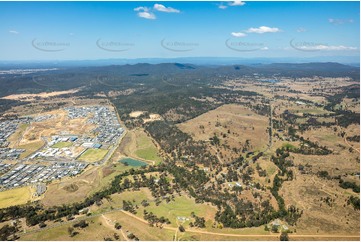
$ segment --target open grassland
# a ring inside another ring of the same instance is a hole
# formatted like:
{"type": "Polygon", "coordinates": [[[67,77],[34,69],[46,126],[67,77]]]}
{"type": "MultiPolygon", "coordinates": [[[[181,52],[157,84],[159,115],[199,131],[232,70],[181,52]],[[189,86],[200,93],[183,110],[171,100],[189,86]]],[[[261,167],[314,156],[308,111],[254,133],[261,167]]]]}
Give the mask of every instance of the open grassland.
{"type": "MultiPolygon", "coordinates": [[[[234,152],[233,149],[249,151],[262,151],[267,147],[268,139],[268,133],[265,131],[268,126],[268,117],[259,115],[245,107],[240,105],[228,104],[194,118],[183,123],[178,126],[182,131],[188,133],[196,140],[201,140],[206,141],[211,139],[215,134],[220,140],[220,147],[216,147],[221,151],[217,153],[221,157],[225,158],[221,160],[229,161],[239,156],[239,152],[234,152]],[[225,148],[221,145],[229,146],[229,148],[225,148]]],[[[214,147],[209,150],[214,153],[215,151],[214,147]]]]}
{"type": "Polygon", "coordinates": [[[136,148],[135,153],[137,157],[147,160],[155,161],[157,163],[161,162],[163,160],[159,157],[157,148],[152,141],[152,139],[143,131],[145,130],[139,130],[139,129],[135,131],[136,141],[136,148]]]}
{"type": "MultiPolygon", "coordinates": [[[[329,114],[330,112],[326,110],[321,107],[318,107],[314,105],[310,104],[305,104],[297,103],[294,101],[277,99],[274,103],[274,110],[277,116],[287,110],[291,113],[301,117],[305,114],[318,115],[329,114]]],[[[334,120],[335,119],[331,120],[334,121],[334,120]]]]}
{"type": "Polygon", "coordinates": [[[75,177],[65,178],[59,181],[54,182],[48,185],[46,193],[44,194],[44,198],[40,201],[46,206],[51,206],[65,204],[82,201],[88,196],[101,189],[107,186],[112,180],[116,175],[122,172],[131,168],[123,165],[119,161],[118,163],[109,165],[105,167],[95,167],[89,168],[79,175],[75,177]]]}
{"type": "Polygon", "coordinates": [[[25,204],[29,201],[31,201],[32,193],[33,192],[31,188],[31,187],[28,186],[26,187],[17,188],[0,192],[0,208],[4,208],[6,207],[18,205],[25,204]]]}
{"type": "Polygon", "coordinates": [[[124,156],[129,157],[139,158],[141,160],[151,162],[157,164],[161,162],[162,160],[158,152],[158,148],[153,142],[152,138],[147,135],[143,129],[137,129],[133,130],[127,131],[127,133],[124,137],[121,144],[117,150],[114,155],[118,160],[124,156]]]}
{"type": "Polygon", "coordinates": [[[350,110],[354,112],[360,113],[360,100],[347,98],[344,98],[342,101],[342,105],[345,109],[350,110]]]}
{"type": "MultiPolygon", "coordinates": [[[[88,226],[83,229],[77,228],[73,230],[79,233],[72,237],[71,238],[68,232],[68,228],[73,226],[77,222],[72,222],[65,224],[52,228],[41,230],[37,232],[26,234],[21,236],[20,240],[39,241],[48,241],[52,240],[59,241],[69,240],[80,241],[88,241],[92,240],[98,241],[102,241],[106,238],[110,238],[114,239],[114,233],[116,232],[121,233],[114,229],[109,227],[101,216],[98,217],[85,219],[88,224],[88,226]]],[[[120,235],[120,240],[125,240],[121,237],[120,235]]]]}
{"type": "Polygon", "coordinates": [[[72,146],[72,142],[59,142],[55,144],[51,147],[54,148],[63,148],[72,146]]]}
{"type": "Polygon", "coordinates": [[[303,210],[303,214],[297,223],[297,233],[302,234],[338,234],[359,235],[359,230],[360,226],[359,217],[360,215],[359,210],[354,210],[352,206],[347,204],[347,200],[350,195],[359,196],[350,190],[341,189],[338,185],[338,181],[334,180],[321,179],[315,175],[297,173],[296,178],[291,182],[287,181],[282,184],[281,193],[285,200],[285,206],[294,205],[303,210]],[[332,199],[330,205],[320,199],[328,197],[332,199]]]}
{"type": "MultiPolygon", "coordinates": [[[[143,219],[143,211],[153,212],[158,217],[164,216],[170,220],[171,224],[170,226],[177,227],[181,222],[176,217],[185,217],[191,219],[191,212],[194,212],[197,216],[204,217],[208,225],[210,225],[212,220],[213,220],[216,212],[216,208],[212,205],[195,203],[194,199],[190,198],[185,195],[180,196],[176,195],[174,201],[167,202],[163,201],[157,206],[154,201],[155,198],[152,196],[150,190],[147,188],[142,188],[138,191],[126,191],[119,194],[112,194],[110,201],[104,200],[102,205],[96,209],[101,211],[105,211],[111,207],[116,208],[122,207],[123,201],[131,201],[134,205],[138,205],[139,209],[136,215],[141,219],[143,219]],[[141,202],[146,199],[150,205],[146,207],[141,206],[141,202]]],[[[190,220],[184,224],[188,224],[191,220],[190,220]]],[[[93,211],[95,209],[90,209],[93,211]]]]}
{"type": "Polygon", "coordinates": [[[100,149],[91,149],[93,148],[86,150],[78,159],[78,160],[90,162],[96,162],[102,160],[105,156],[107,154],[108,150],[100,149]]]}
{"type": "MultiPolygon", "coordinates": [[[[164,216],[170,220],[173,226],[178,227],[177,224],[181,224],[183,223],[176,218],[178,217],[184,217],[190,219],[183,224],[186,225],[191,221],[191,212],[194,212],[196,216],[204,217],[206,221],[212,221],[214,218],[216,212],[216,208],[210,205],[203,204],[199,204],[195,203],[194,199],[188,197],[184,195],[180,197],[179,196],[175,197],[175,200],[168,203],[164,201],[157,206],[155,203],[151,203],[149,207],[143,208],[149,212],[153,212],[158,217],[164,216]]],[[[139,215],[143,215],[142,209],[139,213],[139,215]]]]}
{"type": "MultiPolygon", "coordinates": [[[[335,126],[329,127],[323,127],[315,129],[308,130],[303,133],[303,137],[312,141],[318,143],[322,146],[325,146],[332,149],[334,152],[338,153],[344,150],[349,148],[349,142],[345,142],[345,137],[342,137],[342,132],[345,132],[347,137],[351,137],[355,135],[360,135],[360,130],[359,125],[351,125],[346,129],[335,126]]],[[[356,142],[352,142],[358,145],[354,146],[359,146],[357,142],[356,142]]],[[[352,156],[352,154],[348,154],[347,156],[352,156]]]]}

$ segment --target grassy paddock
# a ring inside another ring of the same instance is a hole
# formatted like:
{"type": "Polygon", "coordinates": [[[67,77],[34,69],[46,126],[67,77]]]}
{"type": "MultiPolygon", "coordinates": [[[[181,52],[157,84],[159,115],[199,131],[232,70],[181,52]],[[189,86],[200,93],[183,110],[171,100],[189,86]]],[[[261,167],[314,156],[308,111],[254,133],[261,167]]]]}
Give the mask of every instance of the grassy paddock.
{"type": "Polygon", "coordinates": [[[31,200],[31,191],[30,187],[26,186],[28,187],[24,187],[8,190],[1,192],[0,193],[0,208],[3,208],[11,206],[24,204],[31,200]]]}
{"type": "Polygon", "coordinates": [[[55,144],[51,147],[54,148],[63,148],[72,146],[72,142],[59,142],[55,144]]]}
{"type": "Polygon", "coordinates": [[[101,161],[99,160],[103,159],[106,154],[107,154],[108,150],[100,149],[89,149],[83,153],[78,159],[83,161],[94,162],[101,161]]]}

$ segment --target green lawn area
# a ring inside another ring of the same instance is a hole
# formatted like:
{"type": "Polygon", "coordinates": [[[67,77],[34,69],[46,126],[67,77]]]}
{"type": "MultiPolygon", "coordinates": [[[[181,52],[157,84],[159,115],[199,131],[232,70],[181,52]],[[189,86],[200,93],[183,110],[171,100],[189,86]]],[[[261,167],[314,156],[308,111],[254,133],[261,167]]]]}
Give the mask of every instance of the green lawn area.
{"type": "Polygon", "coordinates": [[[96,162],[102,160],[106,154],[107,154],[108,150],[100,149],[89,149],[85,151],[78,159],[79,160],[91,162],[96,162]]]}
{"type": "MultiPolygon", "coordinates": [[[[148,212],[152,212],[159,217],[163,216],[169,219],[173,226],[177,226],[177,216],[189,218],[190,220],[183,224],[188,225],[191,220],[191,211],[193,212],[198,216],[205,217],[206,221],[211,218],[213,218],[216,212],[216,208],[205,204],[197,204],[194,200],[184,196],[179,197],[175,197],[175,201],[172,201],[166,204],[166,201],[162,201],[157,207],[153,201],[149,206],[145,208],[148,212]]],[[[141,211],[136,215],[143,216],[143,206],[141,211]]]]}
{"type": "Polygon", "coordinates": [[[314,115],[321,114],[326,114],[330,113],[330,112],[321,108],[313,107],[315,108],[306,108],[296,109],[295,108],[294,113],[303,113],[316,114],[314,115]]]}
{"type": "Polygon", "coordinates": [[[143,132],[137,132],[137,138],[136,142],[137,144],[137,148],[135,152],[135,155],[142,159],[156,161],[154,162],[159,163],[162,161],[161,157],[159,157],[157,148],[155,146],[150,138],[143,132]]]}
{"type": "Polygon", "coordinates": [[[54,148],[63,148],[72,146],[72,142],[59,142],[55,144],[51,147],[54,148]]]}
{"type": "Polygon", "coordinates": [[[160,157],[159,157],[157,153],[157,149],[154,147],[148,147],[150,148],[140,149],[136,151],[136,155],[140,158],[147,160],[151,160],[156,162],[157,163],[161,162],[162,161],[160,157]]]}
{"type": "Polygon", "coordinates": [[[296,148],[295,146],[289,143],[285,143],[281,146],[283,147],[291,149],[296,148]]]}

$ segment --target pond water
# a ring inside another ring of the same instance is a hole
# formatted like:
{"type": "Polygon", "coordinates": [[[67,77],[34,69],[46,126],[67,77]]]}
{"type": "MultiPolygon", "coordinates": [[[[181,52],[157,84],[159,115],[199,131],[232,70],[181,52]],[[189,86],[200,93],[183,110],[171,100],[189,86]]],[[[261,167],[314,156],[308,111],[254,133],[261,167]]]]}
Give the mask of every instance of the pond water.
{"type": "Polygon", "coordinates": [[[128,164],[129,166],[138,167],[144,166],[148,165],[148,164],[142,161],[131,158],[124,158],[119,161],[124,164],[128,164]]]}

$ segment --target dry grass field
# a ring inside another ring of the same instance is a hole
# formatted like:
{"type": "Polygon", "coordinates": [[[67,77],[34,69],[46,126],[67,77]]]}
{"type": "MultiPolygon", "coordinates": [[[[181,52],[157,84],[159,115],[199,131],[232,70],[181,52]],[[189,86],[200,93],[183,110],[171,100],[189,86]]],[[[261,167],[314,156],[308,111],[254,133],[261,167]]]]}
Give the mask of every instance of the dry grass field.
{"type": "Polygon", "coordinates": [[[100,149],[88,149],[77,159],[79,160],[89,162],[97,162],[102,160],[108,152],[108,150],[100,149]]]}
{"type": "Polygon", "coordinates": [[[51,206],[70,203],[82,201],[88,196],[101,189],[108,185],[115,176],[120,173],[131,168],[124,166],[122,163],[118,162],[115,164],[110,164],[105,167],[92,167],[87,169],[82,173],[78,176],[69,178],[65,178],[59,181],[53,182],[48,185],[46,193],[44,194],[44,198],[40,201],[46,206],[51,206]]]}
{"type": "Polygon", "coordinates": [[[294,205],[303,210],[303,214],[297,223],[297,233],[302,234],[340,234],[359,235],[360,224],[359,219],[360,214],[359,211],[355,211],[352,206],[348,205],[346,201],[350,195],[359,196],[350,190],[345,190],[339,187],[337,181],[332,181],[319,178],[317,176],[297,173],[296,178],[291,182],[284,182],[282,186],[281,193],[285,200],[286,205],[294,205]],[[319,199],[329,197],[333,200],[330,205],[319,199]]]}
{"type": "Polygon", "coordinates": [[[17,188],[0,192],[0,208],[5,208],[11,206],[26,204],[28,202],[32,200],[32,194],[35,190],[28,186],[26,187],[17,188]]]}
{"type": "MultiPolygon", "coordinates": [[[[72,237],[71,238],[68,232],[68,228],[73,226],[77,222],[73,222],[65,224],[52,228],[42,230],[38,232],[21,235],[20,240],[35,241],[49,241],[53,240],[58,241],[64,241],[68,240],[77,241],[86,241],[93,240],[102,241],[106,238],[113,238],[115,232],[119,232],[112,228],[106,225],[103,217],[99,216],[94,218],[86,219],[88,226],[82,229],[76,228],[73,230],[79,233],[72,237]]],[[[120,236],[119,240],[127,240],[120,236]]]]}
{"type": "MultiPolygon", "coordinates": [[[[241,149],[246,146],[246,142],[250,142],[247,151],[262,151],[267,148],[268,140],[268,133],[265,131],[268,126],[268,118],[257,114],[250,110],[242,106],[234,104],[230,104],[228,105],[224,105],[214,110],[210,111],[195,118],[178,125],[181,130],[191,135],[196,140],[209,140],[216,134],[219,139],[221,140],[218,154],[223,161],[227,162],[236,157],[238,152],[233,152],[232,148],[241,149]],[[230,146],[228,148],[221,147],[222,145],[230,146]]],[[[211,152],[215,153],[216,148],[212,145],[211,152]]]]}

